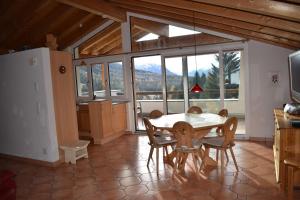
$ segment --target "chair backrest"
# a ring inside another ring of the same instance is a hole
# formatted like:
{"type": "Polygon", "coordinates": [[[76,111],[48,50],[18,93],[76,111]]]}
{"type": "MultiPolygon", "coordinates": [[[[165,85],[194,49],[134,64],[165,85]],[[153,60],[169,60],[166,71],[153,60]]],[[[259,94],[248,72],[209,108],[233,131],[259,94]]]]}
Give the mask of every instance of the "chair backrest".
{"type": "Polygon", "coordinates": [[[156,129],[151,123],[149,120],[149,119],[144,117],[143,119],[146,130],[146,132],[148,136],[150,143],[150,145],[154,143],[155,143],[154,136],[154,132],[155,134],[156,129]]]}
{"type": "Polygon", "coordinates": [[[223,117],[228,117],[228,110],[226,109],[222,109],[218,112],[218,116],[219,115],[223,117]]]}
{"type": "Polygon", "coordinates": [[[179,121],[174,124],[172,129],[173,129],[172,133],[174,134],[177,141],[177,147],[185,147],[192,148],[193,146],[192,141],[194,134],[194,130],[192,126],[188,123],[183,121],[179,121]]]}
{"type": "Polygon", "coordinates": [[[187,112],[188,113],[201,114],[203,112],[201,108],[197,106],[193,106],[189,108],[187,112]]]}
{"type": "Polygon", "coordinates": [[[157,110],[154,110],[150,112],[149,117],[151,119],[153,119],[161,117],[163,114],[161,111],[157,110]]]}
{"type": "Polygon", "coordinates": [[[227,119],[223,127],[222,126],[222,131],[223,135],[225,138],[223,145],[223,147],[227,147],[229,144],[233,144],[234,140],[234,136],[237,128],[238,121],[236,117],[231,117],[227,119]]]}

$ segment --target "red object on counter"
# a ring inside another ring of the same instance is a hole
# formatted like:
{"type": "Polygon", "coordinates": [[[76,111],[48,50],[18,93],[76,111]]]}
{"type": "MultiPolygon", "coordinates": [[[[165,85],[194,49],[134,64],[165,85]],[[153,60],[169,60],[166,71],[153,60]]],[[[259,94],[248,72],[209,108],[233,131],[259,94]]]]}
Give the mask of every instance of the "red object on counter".
{"type": "Polygon", "coordinates": [[[1,171],[0,172],[0,199],[3,200],[16,200],[16,184],[14,178],[15,178],[15,174],[12,172],[7,170],[3,170],[1,171]]]}

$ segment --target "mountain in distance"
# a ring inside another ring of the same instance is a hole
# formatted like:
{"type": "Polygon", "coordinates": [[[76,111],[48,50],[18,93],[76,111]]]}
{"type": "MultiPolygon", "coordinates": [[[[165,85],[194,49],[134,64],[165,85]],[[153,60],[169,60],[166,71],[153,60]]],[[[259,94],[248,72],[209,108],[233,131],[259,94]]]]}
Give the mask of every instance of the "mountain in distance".
{"type": "MultiPolygon", "coordinates": [[[[145,71],[157,74],[161,74],[161,65],[153,64],[143,64],[141,65],[137,65],[136,67],[136,71],[145,71]]],[[[169,75],[177,76],[177,74],[172,72],[167,69],[166,70],[166,74],[169,75]]]]}
{"type": "MultiPolygon", "coordinates": [[[[211,70],[209,69],[197,69],[198,72],[201,77],[202,73],[203,73],[207,76],[209,71],[211,70]]],[[[196,71],[197,70],[192,70],[194,71],[190,71],[188,74],[188,76],[194,76],[196,71]]]]}

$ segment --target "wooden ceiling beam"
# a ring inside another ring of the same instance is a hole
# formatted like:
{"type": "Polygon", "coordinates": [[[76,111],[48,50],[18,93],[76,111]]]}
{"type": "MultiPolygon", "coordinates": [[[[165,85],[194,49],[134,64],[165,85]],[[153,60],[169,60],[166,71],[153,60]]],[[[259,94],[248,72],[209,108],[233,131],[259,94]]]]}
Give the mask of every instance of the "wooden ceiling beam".
{"type": "MultiPolygon", "coordinates": [[[[208,21],[199,19],[195,20],[197,28],[198,27],[201,27],[205,29],[212,30],[229,34],[234,35],[245,38],[257,40],[276,45],[282,46],[287,48],[294,49],[299,48],[300,46],[299,42],[291,41],[284,38],[274,36],[262,33],[258,33],[250,30],[241,29],[241,28],[232,27],[222,24],[216,23],[212,23],[208,21]]],[[[140,9],[133,6],[131,6],[128,9],[134,12],[143,14],[153,16],[164,19],[193,26],[193,21],[194,19],[191,17],[182,16],[178,14],[171,14],[166,12],[160,11],[162,12],[157,12],[156,10],[146,9],[142,11],[140,9]]]]}
{"type": "MultiPolygon", "coordinates": [[[[12,5],[17,4],[17,5],[13,12],[10,8],[12,6],[8,6],[8,9],[12,11],[7,13],[6,14],[5,12],[3,17],[1,17],[0,21],[1,27],[5,27],[5,31],[1,31],[0,34],[0,43],[3,43],[3,45],[7,46],[14,49],[14,48],[11,44],[14,40],[22,35],[32,24],[32,19],[36,19],[35,16],[40,16],[42,12],[43,13],[47,13],[48,10],[45,10],[45,6],[49,6],[49,10],[51,10],[55,4],[51,3],[50,5],[50,1],[51,0],[47,1],[33,0],[35,1],[31,1],[29,5],[21,3],[26,1],[18,2],[20,1],[12,2],[11,3],[12,5]],[[42,8],[45,11],[41,12],[42,8]],[[6,17],[10,17],[7,20],[6,17]]],[[[41,19],[40,17],[39,20],[41,19]]]]}
{"type": "Polygon", "coordinates": [[[58,42],[60,49],[66,48],[67,47],[75,42],[79,40],[87,34],[99,27],[102,24],[106,22],[106,19],[104,19],[100,16],[95,15],[91,14],[88,14],[88,17],[84,23],[81,23],[81,21],[75,22],[73,26],[65,29],[67,29],[67,32],[62,35],[59,35],[58,38],[58,42]],[[91,15],[91,19],[90,17],[91,15]]]}
{"type": "MultiPolygon", "coordinates": [[[[90,46],[87,48],[85,48],[85,44],[84,43],[82,48],[82,46],[80,46],[79,51],[85,53],[90,52],[97,51],[108,44],[112,42],[111,41],[117,38],[120,38],[121,36],[121,29],[119,28],[117,29],[115,29],[113,33],[109,34],[111,33],[105,35],[105,39],[99,39],[95,42],[94,42],[92,46],[90,46]]],[[[98,36],[97,38],[99,38],[98,36]]]]}
{"type": "Polygon", "coordinates": [[[83,0],[85,1],[79,0],[57,0],[58,2],[81,9],[94,14],[103,16],[104,18],[106,17],[111,19],[115,21],[122,22],[126,22],[127,18],[126,13],[127,12],[122,9],[115,7],[103,0],[83,0]]]}
{"type": "Polygon", "coordinates": [[[210,1],[204,0],[193,0],[194,2],[198,2],[212,5],[216,6],[220,6],[233,9],[241,10],[254,13],[271,16],[273,17],[296,21],[300,22],[300,6],[294,5],[288,3],[270,0],[208,0],[210,1]]]}
{"type": "Polygon", "coordinates": [[[107,54],[105,55],[111,55],[118,54],[122,53],[122,45],[118,45],[120,46],[117,46],[109,51],[105,53],[107,54]]]}
{"type": "Polygon", "coordinates": [[[62,13],[66,12],[69,8],[68,6],[56,4],[59,5],[52,8],[47,14],[47,15],[42,18],[38,20],[34,24],[30,24],[30,26],[24,26],[19,34],[14,34],[10,39],[10,43],[12,47],[16,47],[19,48],[23,46],[24,45],[28,45],[32,48],[39,47],[44,44],[45,37],[46,33],[45,30],[47,30],[49,26],[49,21],[53,21],[54,24],[56,20],[61,14],[62,13]],[[39,42],[35,41],[39,40],[39,42]],[[40,35],[43,34],[42,36],[40,35]]]}
{"type": "Polygon", "coordinates": [[[175,38],[173,37],[170,38],[164,37],[157,40],[153,40],[147,41],[137,42],[133,44],[133,51],[142,51],[160,48],[173,48],[178,47],[191,46],[195,45],[195,38],[196,40],[196,44],[199,45],[204,45],[222,43],[231,42],[232,40],[227,39],[207,34],[203,33],[201,33],[194,36],[195,35],[180,36],[175,38]]]}
{"type": "Polygon", "coordinates": [[[91,54],[93,55],[97,54],[95,55],[105,55],[105,54],[113,49],[118,46],[122,45],[122,41],[121,36],[120,34],[119,37],[115,37],[110,40],[104,45],[102,45],[98,46],[91,51],[91,54]]]}
{"type": "Polygon", "coordinates": [[[296,33],[300,33],[300,23],[285,20],[277,18],[267,16],[238,10],[215,6],[197,2],[177,0],[170,1],[168,0],[141,0],[141,1],[155,4],[159,5],[163,5],[175,8],[184,9],[192,11],[199,12],[232,19],[239,19],[237,20],[255,24],[259,24],[265,26],[275,28],[292,32],[296,33]]]}
{"type": "Polygon", "coordinates": [[[119,23],[115,22],[114,23],[110,25],[110,26],[106,28],[102,31],[97,34],[86,42],[79,47],[79,51],[82,52],[89,51],[89,49],[96,45],[98,43],[105,43],[110,37],[114,37],[120,35],[120,33],[121,27],[119,23]]]}
{"type": "Polygon", "coordinates": [[[162,36],[167,36],[168,38],[169,32],[169,27],[168,25],[153,21],[141,19],[140,18],[132,17],[131,20],[131,22],[133,26],[150,33],[153,33],[162,36]]]}
{"type": "MultiPolygon", "coordinates": [[[[172,14],[177,14],[189,17],[193,17],[209,21],[213,23],[220,23],[226,25],[245,29],[254,31],[271,35],[286,38],[291,40],[300,41],[300,34],[295,33],[273,28],[267,27],[260,25],[247,22],[245,22],[228,18],[221,17],[203,13],[197,13],[199,12],[194,13],[187,10],[175,8],[172,8],[167,6],[159,5],[143,2],[142,2],[138,4],[138,8],[142,10],[148,9],[155,10],[158,12],[162,12],[158,10],[160,9],[165,12],[174,13],[172,14]]],[[[123,2],[116,0],[114,2],[118,2],[120,6],[126,6],[126,8],[129,8],[134,5],[137,5],[137,2],[133,0],[128,0],[123,2]]]]}
{"type": "MultiPolygon", "coordinates": [[[[55,35],[57,38],[57,35],[67,27],[66,24],[68,21],[72,21],[73,22],[78,20],[86,15],[86,12],[83,11],[72,7],[67,7],[67,9],[59,16],[59,20],[55,20],[49,24],[45,24],[44,26],[39,26],[39,30],[33,35],[35,36],[32,41],[33,44],[40,44],[40,42],[44,40],[46,34],[50,33],[55,35]]],[[[66,5],[62,5],[60,6],[64,6],[66,5]]]]}
{"type": "Polygon", "coordinates": [[[58,37],[58,38],[62,38],[61,39],[66,37],[71,34],[71,33],[77,31],[75,30],[80,28],[80,24],[84,24],[88,21],[95,17],[95,16],[96,15],[88,13],[90,14],[88,14],[83,17],[78,21],[71,26],[69,27],[65,27],[64,31],[59,34],[58,37]]]}

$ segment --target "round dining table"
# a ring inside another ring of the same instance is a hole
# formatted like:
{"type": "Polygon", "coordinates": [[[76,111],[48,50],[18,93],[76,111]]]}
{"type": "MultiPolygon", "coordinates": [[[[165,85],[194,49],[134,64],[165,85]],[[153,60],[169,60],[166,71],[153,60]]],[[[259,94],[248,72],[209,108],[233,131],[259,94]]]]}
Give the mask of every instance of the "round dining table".
{"type": "MultiPolygon", "coordinates": [[[[217,114],[209,113],[194,114],[192,113],[178,113],[180,114],[176,114],[162,115],[161,117],[153,119],[150,119],[151,124],[158,129],[163,130],[167,130],[171,132],[171,134],[173,130],[173,126],[176,122],[181,121],[188,122],[194,129],[195,138],[200,139],[205,136],[210,132],[212,128],[221,127],[223,126],[227,119],[227,117],[223,117],[217,114]]],[[[216,166],[217,162],[208,155],[203,155],[207,157],[202,159],[206,161],[204,166],[210,165],[211,166],[216,166]]],[[[175,156],[174,152],[171,153],[164,158],[165,162],[173,166],[173,160],[175,156]]]]}

